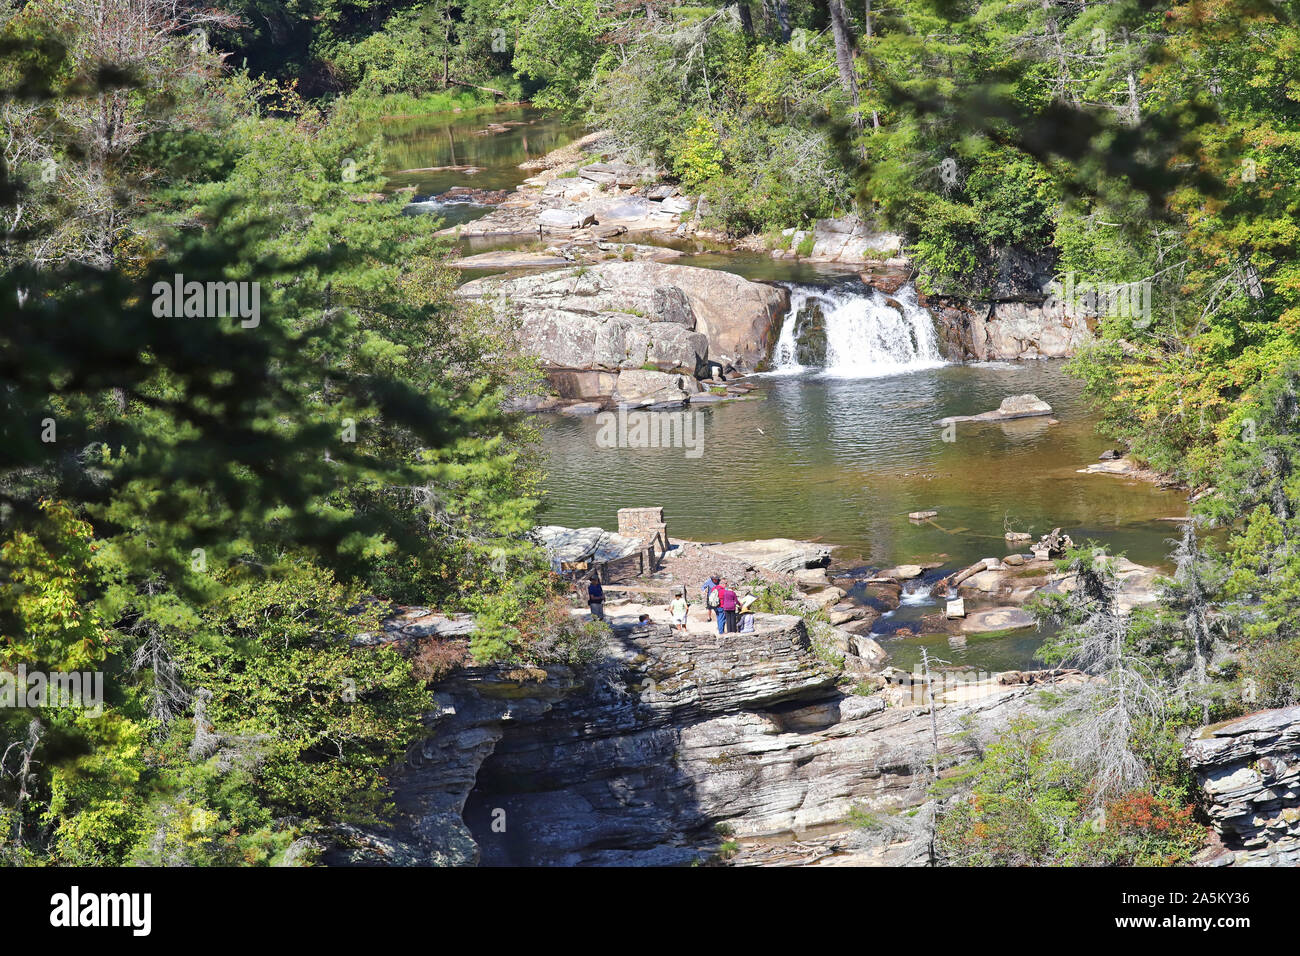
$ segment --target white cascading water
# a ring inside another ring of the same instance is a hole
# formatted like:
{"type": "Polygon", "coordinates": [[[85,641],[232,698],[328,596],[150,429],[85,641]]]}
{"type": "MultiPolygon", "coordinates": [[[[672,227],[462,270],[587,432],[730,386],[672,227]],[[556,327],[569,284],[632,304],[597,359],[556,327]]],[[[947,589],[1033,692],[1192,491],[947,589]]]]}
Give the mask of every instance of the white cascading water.
{"type": "Polygon", "coordinates": [[[827,346],[824,373],[839,377],[879,377],[938,367],[946,364],[941,354],[932,316],[917,303],[916,292],[911,286],[902,287],[892,298],[902,309],[896,308],[880,291],[866,288],[822,287],[790,284],[791,305],[773,353],[774,372],[793,373],[804,369],[797,361],[796,330],[801,312],[815,303],[822,311],[827,346]]]}

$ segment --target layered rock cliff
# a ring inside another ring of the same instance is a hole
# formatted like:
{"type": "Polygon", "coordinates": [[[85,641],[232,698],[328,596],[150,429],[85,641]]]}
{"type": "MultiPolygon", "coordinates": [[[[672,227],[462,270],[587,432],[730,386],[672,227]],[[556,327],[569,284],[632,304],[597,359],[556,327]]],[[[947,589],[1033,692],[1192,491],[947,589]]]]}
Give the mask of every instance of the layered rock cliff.
{"type": "MultiPolygon", "coordinates": [[[[886,706],[886,695],[860,696],[840,690],[838,670],[817,657],[800,618],[762,615],[757,633],[744,635],[678,634],[663,626],[616,631],[605,667],[582,677],[565,668],[475,669],[460,672],[436,687],[437,710],[429,716],[427,738],[413,745],[396,785],[397,816],[387,833],[356,834],[352,849],[334,854],[330,862],[456,864],[686,864],[708,858],[724,839],[787,834],[844,821],[854,806],[883,812],[920,804],[931,747],[931,720],[923,706],[886,706]]],[[[1033,706],[1032,689],[1002,686],[985,696],[940,707],[941,762],[948,767],[970,756],[977,744],[965,721],[973,713],[989,732],[1033,706]]]]}
{"type": "Polygon", "coordinates": [[[1060,309],[1044,308],[1042,303],[1030,301],[983,302],[930,296],[922,301],[934,317],[946,357],[951,361],[1004,361],[1070,357],[1093,338],[1086,316],[1068,314],[1060,309]]]}
{"type": "Polygon", "coordinates": [[[1221,844],[1206,853],[1202,862],[1211,865],[1294,866],[1300,864],[1300,706],[1264,711],[1204,729],[1185,749],[1205,796],[1205,805],[1221,844]]]}

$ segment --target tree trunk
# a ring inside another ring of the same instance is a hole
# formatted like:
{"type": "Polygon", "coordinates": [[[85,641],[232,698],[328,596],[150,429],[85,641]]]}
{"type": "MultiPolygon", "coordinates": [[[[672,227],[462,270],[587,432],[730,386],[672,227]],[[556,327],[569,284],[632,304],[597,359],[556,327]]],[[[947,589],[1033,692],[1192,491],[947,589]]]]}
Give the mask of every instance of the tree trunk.
{"type": "Polygon", "coordinates": [[[735,4],[737,8],[745,35],[751,37],[754,35],[754,29],[751,11],[748,2],[741,1],[735,4]]]}
{"type": "Polygon", "coordinates": [[[442,66],[442,85],[444,89],[449,85],[449,51],[451,31],[451,27],[448,23],[445,28],[443,49],[442,66]]]}
{"type": "Polygon", "coordinates": [[[444,82],[454,85],[486,91],[500,97],[505,97],[510,95],[506,92],[498,89],[471,83],[453,78],[447,78],[444,82]]]}
{"type": "Polygon", "coordinates": [[[854,113],[853,122],[856,127],[862,127],[859,92],[853,55],[852,39],[849,32],[847,13],[843,6],[843,0],[827,0],[833,32],[837,66],[841,84],[850,101],[854,113]]]}
{"type": "Polygon", "coordinates": [[[773,6],[776,19],[781,40],[787,43],[790,41],[792,34],[790,23],[789,6],[787,0],[773,0],[773,6]]]}
{"type": "MultiPolygon", "coordinates": [[[[874,66],[871,51],[871,44],[873,37],[872,10],[872,0],[865,0],[863,46],[867,64],[867,90],[874,90],[874,66]]],[[[873,106],[872,111],[872,123],[873,129],[879,129],[880,124],[878,112],[873,106]]]]}

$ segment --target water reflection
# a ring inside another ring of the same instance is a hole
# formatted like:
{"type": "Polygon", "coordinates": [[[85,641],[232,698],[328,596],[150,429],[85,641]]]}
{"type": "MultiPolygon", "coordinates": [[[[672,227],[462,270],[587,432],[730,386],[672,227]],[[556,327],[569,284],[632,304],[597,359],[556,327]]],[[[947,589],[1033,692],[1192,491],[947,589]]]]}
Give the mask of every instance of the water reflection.
{"type": "MultiPolygon", "coordinates": [[[[531,173],[518,169],[520,163],[543,155],[569,142],[581,129],[527,107],[514,106],[462,114],[446,113],[429,116],[387,118],[376,122],[373,127],[384,139],[390,189],[412,186],[420,196],[442,194],[456,185],[486,190],[514,189],[531,173]]],[[[461,203],[442,207],[437,213],[449,224],[465,223],[486,214],[491,207],[461,203]]]]}
{"type": "Polygon", "coordinates": [[[1076,473],[1107,447],[1081,399],[1079,383],[1066,377],[1058,364],[1045,362],[1014,366],[953,366],[883,379],[840,380],[811,375],[760,379],[764,400],[714,406],[701,411],[708,450],[703,458],[689,460],[681,449],[598,448],[593,419],[556,419],[544,433],[542,448],[547,464],[547,520],[558,524],[615,526],[615,510],[628,505],[663,505],[673,534],[698,541],[780,536],[818,539],[841,545],[875,565],[934,560],[956,563],[1005,553],[1003,534],[1007,525],[1041,534],[1059,525],[1080,542],[1093,537],[1143,563],[1163,563],[1171,526],[1156,519],[1186,512],[1180,496],[1147,483],[1076,473]],[[936,419],[994,409],[1006,395],[1032,392],[1053,404],[1060,425],[1039,420],[957,425],[957,441],[946,443],[936,419]],[[912,524],[905,514],[930,508],[941,512],[933,524],[912,524]]]}

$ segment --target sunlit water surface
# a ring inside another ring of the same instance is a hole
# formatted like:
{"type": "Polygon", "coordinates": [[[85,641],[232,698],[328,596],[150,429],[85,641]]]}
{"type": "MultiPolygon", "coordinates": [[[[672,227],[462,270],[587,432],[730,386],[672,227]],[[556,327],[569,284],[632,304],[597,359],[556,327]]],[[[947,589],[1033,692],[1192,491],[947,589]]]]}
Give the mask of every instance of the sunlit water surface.
{"type": "MultiPolygon", "coordinates": [[[[704,243],[674,242],[686,254],[676,262],[734,272],[754,280],[790,283],[795,301],[818,301],[824,312],[841,309],[827,324],[833,371],[786,369],[757,379],[759,399],[693,409],[704,441],[700,457],[683,448],[600,447],[595,418],[546,417],[541,448],[548,472],[544,521],[566,525],[615,527],[618,507],[662,505],[672,536],[709,542],[776,536],[818,540],[841,546],[839,562],[880,568],[902,563],[942,562],[926,580],[984,557],[1007,554],[1003,533],[1008,527],[1040,534],[1061,525],[1079,542],[1094,539],[1140,563],[1164,566],[1175,524],[1160,520],[1186,511],[1180,495],[1143,482],[1076,473],[1109,445],[1094,432],[1095,417],[1082,401],[1080,386],[1055,362],[938,366],[926,336],[914,334],[914,354],[892,354],[908,345],[898,330],[918,327],[908,299],[900,322],[878,303],[844,301],[854,270],[747,253],[725,253],[704,243]],[[1059,425],[1042,418],[957,426],[956,441],[946,443],[936,419],[995,409],[1004,396],[1031,392],[1053,404],[1059,425]],[[909,522],[908,511],[938,510],[933,522],[909,522]]],[[[388,147],[390,188],[413,185],[419,195],[440,194],[457,184],[488,189],[512,189],[530,174],[517,165],[565,144],[582,131],[526,107],[464,114],[390,119],[378,123],[388,147]],[[491,123],[514,123],[507,132],[480,134],[491,123]],[[431,170],[442,166],[475,166],[481,171],[431,170]]],[[[894,664],[911,668],[923,646],[954,665],[994,670],[1029,666],[1043,635],[1035,631],[970,638],[964,647],[950,644],[946,635],[892,639],[889,634],[939,610],[918,581],[902,606],[877,624],[894,664]]],[[[487,206],[450,203],[433,211],[448,224],[465,222],[490,212],[487,206]]]]}
{"type": "MultiPolygon", "coordinates": [[[[1009,552],[1003,537],[1006,528],[1042,534],[1060,525],[1079,543],[1094,539],[1140,563],[1164,565],[1175,524],[1159,519],[1186,513],[1180,495],[1142,481],[1076,473],[1109,446],[1096,432],[1078,382],[1066,376],[1059,362],[953,365],[881,377],[851,379],[814,372],[759,377],[761,399],[694,409],[703,439],[703,455],[690,458],[691,448],[600,447],[596,418],[548,417],[541,444],[547,468],[545,521],[566,525],[615,527],[618,507],[663,506],[671,535],[704,542],[779,537],[819,540],[842,547],[840,560],[874,567],[941,561],[946,570],[1009,552]],[[936,419],[995,409],[1005,396],[1031,392],[1052,404],[1059,425],[1042,418],[956,426],[956,441],[946,442],[936,419]],[[908,512],[938,510],[932,522],[912,522],[908,512]]],[[[1042,635],[1032,631],[998,637],[971,637],[966,648],[950,647],[945,636],[910,639],[890,648],[895,663],[908,667],[923,643],[953,663],[996,669],[1027,666],[1042,635]]],[[[879,626],[885,632],[938,609],[919,595],[879,626]]]]}

